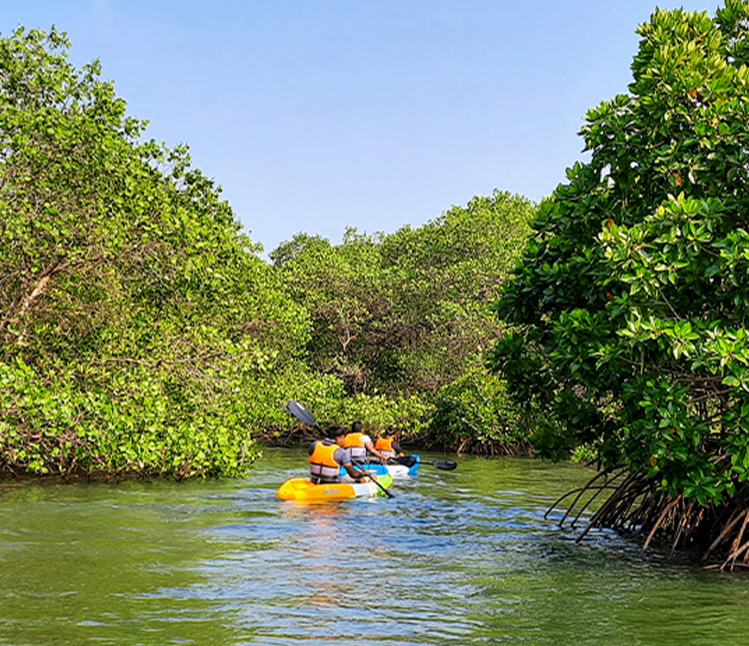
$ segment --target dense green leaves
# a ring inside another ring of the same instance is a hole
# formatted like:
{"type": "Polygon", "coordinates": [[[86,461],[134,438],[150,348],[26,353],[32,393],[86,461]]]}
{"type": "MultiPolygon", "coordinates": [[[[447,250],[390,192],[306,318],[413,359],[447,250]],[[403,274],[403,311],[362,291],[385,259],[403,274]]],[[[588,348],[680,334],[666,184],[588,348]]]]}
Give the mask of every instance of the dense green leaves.
{"type": "Polygon", "coordinates": [[[497,191],[492,197],[476,197],[465,207],[455,207],[419,228],[404,227],[392,234],[363,235],[349,229],[341,245],[335,246],[317,236],[299,235],[270,254],[295,298],[310,312],[314,327],[308,348],[311,364],[320,371],[340,375],[351,392],[432,395],[469,368],[482,365],[484,354],[500,331],[488,309],[523,244],[534,209],[528,200],[497,191]]]}
{"type": "MultiPolygon", "coordinates": [[[[528,232],[528,223],[536,209],[527,199],[496,191],[491,197],[475,197],[464,207],[455,207],[417,229],[406,226],[393,233],[368,235],[349,229],[341,245],[334,246],[320,237],[300,234],[270,254],[296,301],[311,313],[312,332],[307,348],[310,365],[320,372],[339,377],[359,402],[384,397],[418,413],[429,430],[429,441],[457,447],[467,437],[479,444],[493,440],[513,445],[523,440],[520,419],[503,408],[507,403],[498,385],[485,389],[478,387],[482,379],[494,383],[484,370],[485,353],[501,332],[489,309],[518,254],[528,232]],[[415,409],[408,402],[421,402],[415,409]]],[[[379,420],[383,416],[372,411],[365,419],[379,420]]],[[[418,418],[410,417],[407,426],[413,429],[418,418]]]]}
{"type": "Polygon", "coordinates": [[[192,167],[186,146],[171,148],[143,139],[146,124],[127,116],[125,102],[115,94],[113,83],[101,80],[98,60],[78,70],[67,59],[68,40],[62,33],[20,30],[0,41],[0,431],[0,470],[16,472],[55,473],[238,474],[259,454],[255,437],[280,435],[291,422],[282,405],[291,398],[304,400],[324,422],[363,419],[371,429],[394,425],[414,435],[439,414],[431,429],[446,446],[461,441],[469,417],[479,440],[514,438],[518,416],[502,411],[502,388],[494,379],[482,383],[484,354],[500,332],[488,309],[522,245],[535,207],[523,198],[502,193],[475,199],[414,230],[407,226],[391,235],[347,232],[342,245],[334,246],[318,236],[301,234],[272,252],[273,266],[261,261],[214,182],[192,167]]]}
{"type": "Polygon", "coordinates": [[[6,467],[36,471],[141,471],[147,473],[236,473],[243,470],[257,452],[251,435],[279,418],[277,397],[299,381],[295,355],[308,336],[306,313],[289,300],[271,269],[257,257],[215,184],[192,167],[185,148],[170,150],[151,141],[140,142],[144,124],[127,117],[124,102],[115,96],[112,84],[100,80],[98,62],[77,71],[66,59],[67,40],[60,33],[18,30],[11,38],[0,40],[0,371],[4,385],[0,392],[2,462],[6,467]]]}
{"type": "Polygon", "coordinates": [[[748,2],[729,0],[713,20],[705,13],[657,10],[639,30],[641,44],[632,64],[633,78],[629,91],[589,111],[582,133],[592,158],[569,169],[568,178],[541,207],[521,263],[496,306],[500,318],[517,327],[513,336],[499,343],[493,355],[494,367],[506,375],[516,399],[543,403],[564,428],[537,431],[538,445],[551,455],[564,455],[579,444],[593,444],[600,462],[608,468],[624,465],[657,478],[672,494],[682,493],[703,503],[734,493],[735,482],[747,479],[745,422],[749,403],[749,348],[746,344],[748,259],[749,77],[747,58],[748,2]]]}

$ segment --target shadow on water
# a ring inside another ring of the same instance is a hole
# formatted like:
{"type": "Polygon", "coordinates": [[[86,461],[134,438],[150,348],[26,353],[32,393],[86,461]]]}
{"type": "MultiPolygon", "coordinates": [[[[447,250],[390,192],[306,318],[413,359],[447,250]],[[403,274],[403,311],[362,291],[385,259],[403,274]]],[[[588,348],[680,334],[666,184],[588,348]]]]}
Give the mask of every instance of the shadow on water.
{"type": "Polygon", "coordinates": [[[289,646],[302,643],[327,644],[658,644],[745,644],[743,617],[749,589],[749,579],[707,572],[654,557],[640,558],[638,545],[601,531],[576,544],[577,531],[557,527],[561,512],[543,517],[556,497],[588,480],[591,472],[574,466],[515,459],[461,459],[457,471],[443,472],[423,464],[416,477],[395,483],[393,500],[382,498],[316,505],[279,501],[274,492],[284,479],[304,473],[306,458],[304,450],[270,449],[245,480],[58,485],[5,483],[0,486],[0,643],[14,646],[68,644],[255,644],[289,646]]]}

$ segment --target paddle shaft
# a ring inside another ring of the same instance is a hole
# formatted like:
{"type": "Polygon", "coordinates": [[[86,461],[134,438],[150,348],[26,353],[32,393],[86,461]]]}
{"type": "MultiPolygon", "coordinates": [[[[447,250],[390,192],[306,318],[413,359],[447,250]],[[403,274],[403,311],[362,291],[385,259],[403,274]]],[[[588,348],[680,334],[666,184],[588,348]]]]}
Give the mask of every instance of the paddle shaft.
{"type": "Polygon", "coordinates": [[[451,460],[437,460],[432,462],[428,461],[420,461],[421,464],[425,464],[433,466],[439,469],[446,470],[452,470],[457,467],[457,463],[451,460]]]}
{"type": "Polygon", "coordinates": [[[442,470],[454,470],[457,466],[457,461],[440,459],[433,461],[425,461],[417,460],[412,456],[403,456],[401,457],[391,458],[395,463],[404,465],[410,468],[417,464],[423,464],[430,465],[442,470]]]}

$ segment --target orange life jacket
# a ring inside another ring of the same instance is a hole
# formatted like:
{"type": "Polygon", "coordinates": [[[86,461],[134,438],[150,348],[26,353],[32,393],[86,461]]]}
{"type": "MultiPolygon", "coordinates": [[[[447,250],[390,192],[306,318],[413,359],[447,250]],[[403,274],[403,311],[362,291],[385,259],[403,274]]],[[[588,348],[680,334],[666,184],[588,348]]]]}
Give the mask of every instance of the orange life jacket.
{"type": "Polygon", "coordinates": [[[310,456],[310,478],[313,483],[332,483],[339,482],[340,466],[334,456],[335,451],[340,448],[338,444],[331,440],[322,440],[315,443],[313,452],[310,456]]]}
{"type": "Polygon", "coordinates": [[[364,446],[364,443],[362,437],[365,433],[357,432],[348,433],[345,437],[344,448],[347,448],[359,446],[364,446]]]}
{"type": "Polygon", "coordinates": [[[388,456],[395,456],[395,451],[392,445],[395,438],[392,436],[388,437],[382,437],[378,438],[375,444],[375,449],[388,456]]]}

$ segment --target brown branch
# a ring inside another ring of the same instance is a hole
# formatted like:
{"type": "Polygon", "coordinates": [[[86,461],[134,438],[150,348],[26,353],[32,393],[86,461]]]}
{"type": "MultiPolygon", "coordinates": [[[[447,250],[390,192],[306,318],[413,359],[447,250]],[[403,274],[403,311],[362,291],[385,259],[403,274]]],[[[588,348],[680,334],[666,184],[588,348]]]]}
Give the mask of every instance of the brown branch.
{"type": "Polygon", "coordinates": [[[730,568],[732,572],[737,563],[736,562],[741,555],[749,550],[749,541],[747,541],[736,551],[732,552],[720,568],[722,572],[730,563],[730,568]]]}
{"type": "Polygon", "coordinates": [[[737,509],[732,514],[720,534],[709,547],[704,556],[706,560],[712,552],[719,544],[723,542],[729,533],[742,518],[742,515],[746,515],[749,511],[745,509],[737,509]]]}
{"type": "Polygon", "coordinates": [[[595,514],[581,534],[575,541],[579,543],[598,523],[608,512],[608,511],[616,506],[617,502],[625,496],[627,488],[631,482],[636,481],[637,474],[629,474],[617,489],[604,503],[595,514]]]}
{"type": "Polygon", "coordinates": [[[693,499],[689,504],[687,509],[683,513],[680,521],[675,532],[672,544],[671,555],[673,555],[679,540],[691,518],[691,516],[695,502],[693,499]]]}
{"type": "Polygon", "coordinates": [[[611,487],[608,483],[603,486],[599,488],[594,495],[589,498],[586,502],[580,509],[572,521],[570,526],[574,528],[582,515],[594,501],[595,501],[599,494],[606,490],[612,489],[616,490],[612,485],[611,487]]]}
{"type": "Polygon", "coordinates": [[[744,516],[743,522],[738,534],[731,547],[730,552],[734,553],[740,544],[747,526],[749,522],[749,509],[744,516]]]}
{"type": "Polygon", "coordinates": [[[0,331],[6,330],[8,327],[12,318],[20,318],[28,311],[33,303],[44,291],[49,282],[53,276],[65,270],[69,264],[69,260],[64,257],[53,262],[43,273],[32,290],[22,301],[15,317],[9,312],[4,320],[0,324],[0,331]]]}
{"type": "MultiPolygon", "coordinates": [[[[589,506],[593,503],[600,493],[607,489],[612,489],[608,482],[602,487],[592,496],[588,500],[580,509],[580,510],[572,521],[571,527],[575,526],[580,518],[589,506]]],[[[634,493],[630,491],[629,496],[631,500],[628,504],[628,508],[632,506],[632,504],[637,497],[641,495],[643,486],[639,489],[635,489],[634,493]]],[[[615,477],[619,477],[626,472],[622,471],[615,477]]]]}
{"type": "MultiPolygon", "coordinates": [[[[580,499],[586,492],[594,489],[593,483],[600,478],[609,474],[607,471],[600,471],[597,475],[592,478],[586,485],[582,487],[569,492],[563,495],[552,504],[543,517],[548,518],[549,513],[559,505],[565,499],[577,493],[577,495],[558,524],[559,527],[562,527],[564,523],[580,499]]],[[[619,477],[624,473],[620,471],[618,474],[614,475],[611,481],[607,479],[601,487],[596,487],[597,491],[593,496],[586,504],[583,508],[583,511],[598,494],[602,491],[609,488],[610,482],[619,477]]],[[[580,514],[578,514],[575,520],[579,518],[580,514]]],[[[574,526],[575,521],[571,524],[574,526]]]]}
{"type": "Polygon", "coordinates": [[[680,495],[666,506],[651,530],[645,542],[641,551],[641,556],[646,551],[652,539],[657,531],[661,526],[669,512],[682,500],[682,496],[680,495]]]}

